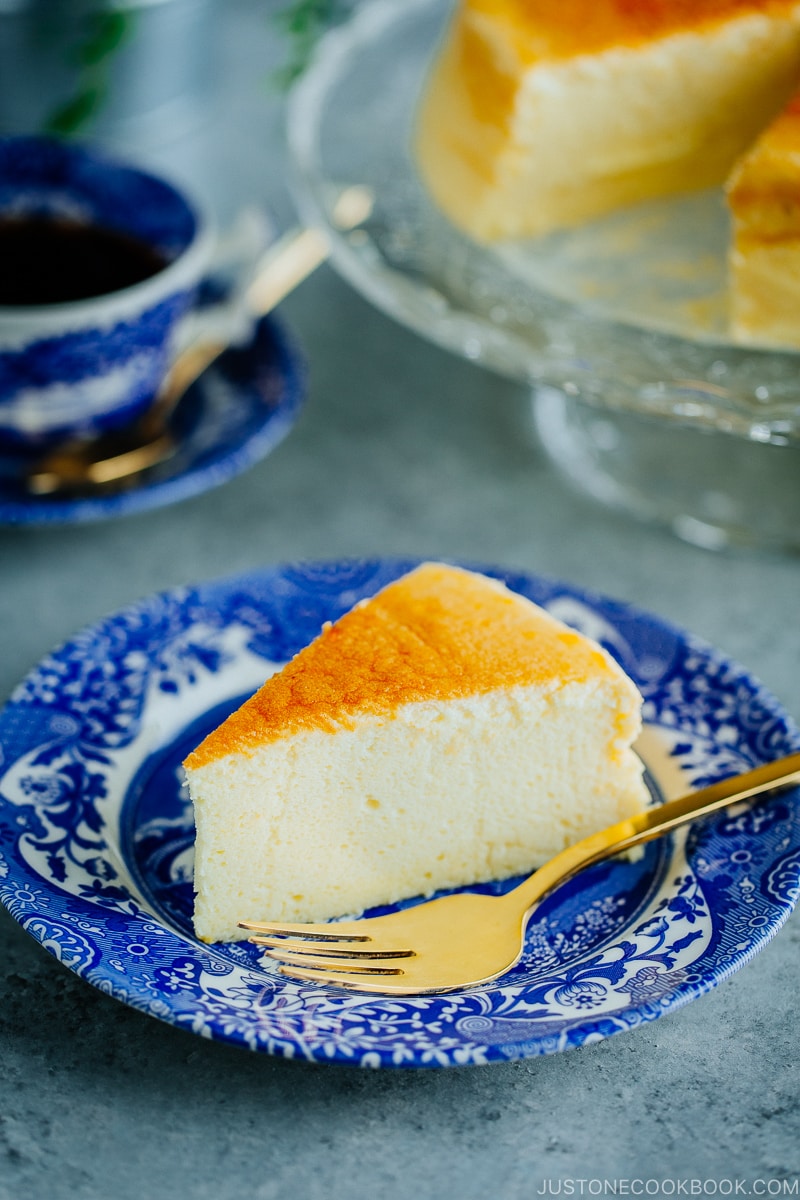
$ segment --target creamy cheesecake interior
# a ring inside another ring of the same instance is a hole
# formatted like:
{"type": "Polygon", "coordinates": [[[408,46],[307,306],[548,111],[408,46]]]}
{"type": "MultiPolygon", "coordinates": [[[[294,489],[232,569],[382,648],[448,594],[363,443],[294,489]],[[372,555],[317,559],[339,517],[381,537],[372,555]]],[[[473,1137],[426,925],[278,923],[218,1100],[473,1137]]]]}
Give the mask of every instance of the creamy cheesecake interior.
{"type": "Polygon", "coordinates": [[[372,717],[337,735],[312,731],[264,748],[240,763],[227,759],[207,771],[199,797],[195,920],[198,933],[211,941],[240,937],[239,919],[318,920],[446,887],[499,879],[533,868],[576,840],[643,807],[640,766],[625,746],[636,730],[632,712],[623,723],[604,689],[571,684],[552,697],[530,688],[447,703],[417,703],[388,722],[372,717]]]}

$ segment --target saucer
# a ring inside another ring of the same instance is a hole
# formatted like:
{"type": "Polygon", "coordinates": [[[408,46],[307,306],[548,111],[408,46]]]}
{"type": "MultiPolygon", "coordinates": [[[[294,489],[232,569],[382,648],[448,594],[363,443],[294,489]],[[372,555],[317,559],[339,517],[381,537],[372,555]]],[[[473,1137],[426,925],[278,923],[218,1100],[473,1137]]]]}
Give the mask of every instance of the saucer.
{"type": "Polygon", "coordinates": [[[86,496],[39,497],[28,493],[20,476],[0,468],[0,525],[51,525],[97,521],[165,506],[217,487],[254,465],[274,449],[290,430],[299,413],[305,391],[305,370],[299,353],[279,321],[270,316],[259,321],[248,344],[226,351],[186,393],[170,424],[178,443],[177,452],[168,460],[143,471],[124,491],[86,496]]]}

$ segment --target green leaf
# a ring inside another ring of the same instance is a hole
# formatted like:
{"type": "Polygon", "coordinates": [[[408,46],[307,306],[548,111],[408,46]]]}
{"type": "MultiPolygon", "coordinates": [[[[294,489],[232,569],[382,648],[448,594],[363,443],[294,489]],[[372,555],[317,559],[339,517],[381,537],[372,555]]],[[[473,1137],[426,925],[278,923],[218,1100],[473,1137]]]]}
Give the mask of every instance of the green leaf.
{"type": "Polygon", "coordinates": [[[44,125],[44,132],[56,136],[70,136],[84,127],[101,105],[105,96],[105,89],[100,86],[91,86],[82,90],[51,113],[44,125]]]}
{"type": "Polygon", "coordinates": [[[344,6],[341,0],[295,0],[294,4],[276,14],[274,21],[288,38],[287,62],[271,74],[271,84],[281,90],[285,90],[303,73],[308,65],[318,41],[328,27],[341,16],[344,6]]]}
{"type": "Polygon", "coordinates": [[[95,11],[87,16],[87,37],[78,48],[76,57],[79,64],[83,66],[94,66],[114,54],[133,31],[134,21],[132,14],[110,11],[95,11]]]}
{"type": "Polygon", "coordinates": [[[319,30],[329,23],[333,19],[337,6],[336,0],[296,0],[295,4],[286,9],[281,10],[276,16],[276,23],[287,33],[292,36],[302,35],[319,30]]]}

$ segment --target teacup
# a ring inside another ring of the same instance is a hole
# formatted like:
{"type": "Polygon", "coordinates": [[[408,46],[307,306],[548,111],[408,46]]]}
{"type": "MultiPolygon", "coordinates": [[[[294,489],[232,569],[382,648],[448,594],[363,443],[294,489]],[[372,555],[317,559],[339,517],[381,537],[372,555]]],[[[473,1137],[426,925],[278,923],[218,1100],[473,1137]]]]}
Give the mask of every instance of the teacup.
{"type": "Polygon", "coordinates": [[[95,437],[131,423],[149,407],[173,357],[180,329],[211,256],[212,237],[206,220],[182,192],[166,180],[74,144],[36,137],[0,138],[0,459],[18,462],[43,453],[67,439],[95,437]]]}

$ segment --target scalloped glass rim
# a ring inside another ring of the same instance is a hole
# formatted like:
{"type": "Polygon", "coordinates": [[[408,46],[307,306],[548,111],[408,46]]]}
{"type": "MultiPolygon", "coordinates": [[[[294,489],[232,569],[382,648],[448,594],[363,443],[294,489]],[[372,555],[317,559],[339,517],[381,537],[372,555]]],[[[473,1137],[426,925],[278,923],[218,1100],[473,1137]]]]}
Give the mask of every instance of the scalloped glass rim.
{"type": "MultiPolygon", "coordinates": [[[[526,263],[521,271],[509,268],[510,249],[488,250],[460,234],[434,207],[416,174],[410,144],[417,100],[450,6],[449,0],[377,0],[323,39],[310,69],[294,88],[289,102],[288,135],[296,172],[296,200],[303,219],[329,234],[334,264],[344,277],[383,311],[440,345],[507,376],[535,385],[547,384],[608,410],[630,411],[782,445],[797,438],[800,428],[797,352],[738,346],[715,334],[690,338],[660,327],[657,313],[649,326],[635,324],[632,311],[620,320],[619,295],[613,305],[578,303],[531,283],[532,274],[552,279],[574,250],[581,232],[547,248],[546,260],[525,257],[535,244],[517,247],[526,263]],[[336,227],[330,211],[342,187],[357,183],[371,188],[376,201],[370,219],[357,230],[346,234],[336,227]]],[[[681,201],[674,207],[707,231],[716,200],[709,196],[681,201]]]]}

